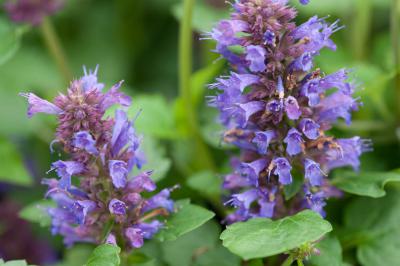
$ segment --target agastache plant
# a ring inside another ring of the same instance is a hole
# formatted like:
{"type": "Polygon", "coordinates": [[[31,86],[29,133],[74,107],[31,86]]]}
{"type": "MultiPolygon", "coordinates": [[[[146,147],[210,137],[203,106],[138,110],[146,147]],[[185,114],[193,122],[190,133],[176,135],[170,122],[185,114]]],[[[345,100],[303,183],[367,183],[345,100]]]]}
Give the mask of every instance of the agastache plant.
{"type": "Polygon", "coordinates": [[[56,115],[58,122],[55,138],[51,145],[51,151],[56,145],[61,147],[65,155],[63,159],[53,163],[50,172],[55,171],[59,178],[43,179],[43,183],[49,187],[46,195],[56,203],[58,207],[52,207],[47,210],[52,219],[52,233],[63,235],[66,246],[71,246],[76,242],[105,243],[116,244],[122,247],[133,248],[142,247],[144,239],[149,239],[163,227],[163,217],[167,216],[174,211],[174,202],[169,198],[171,189],[165,189],[149,198],[144,197],[143,192],[152,192],[156,190],[156,186],[150,177],[153,172],[145,171],[133,177],[130,173],[134,167],[141,168],[145,158],[139,148],[141,140],[137,135],[133,126],[135,121],[130,121],[126,112],[121,109],[116,110],[114,118],[105,117],[106,112],[111,106],[116,105],[127,107],[131,106],[131,99],[119,90],[122,82],[118,83],[106,92],[103,92],[104,85],[97,81],[97,67],[94,72],[85,70],[85,74],[82,78],[72,81],[66,94],[59,94],[52,103],[40,98],[32,93],[26,93],[20,94],[28,99],[28,117],[40,113],[56,115]]]}
{"type": "Polygon", "coordinates": [[[4,3],[4,7],[8,14],[11,20],[18,23],[26,23],[31,25],[36,26],[42,23],[44,17],[52,15],[61,9],[64,5],[64,0],[8,0],[4,3]]]}
{"type": "MultiPolygon", "coordinates": [[[[357,85],[349,81],[349,70],[342,69],[332,74],[327,75],[314,66],[314,59],[324,47],[336,51],[336,46],[330,38],[333,33],[341,29],[337,21],[331,24],[327,23],[324,18],[313,17],[303,24],[297,26],[294,21],[298,11],[288,5],[288,0],[238,0],[232,3],[233,11],[230,19],[220,21],[206,38],[214,39],[217,43],[215,51],[228,61],[232,70],[230,74],[219,78],[209,88],[217,90],[217,96],[210,96],[209,103],[220,111],[220,120],[227,129],[223,136],[224,141],[240,148],[242,157],[232,159],[233,173],[226,176],[223,187],[233,193],[227,203],[234,206],[236,210],[225,219],[229,223],[246,220],[255,217],[279,218],[296,212],[305,208],[309,208],[325,216],[324,205],[329,197],[340,196],[341,192],[330,184],[328,177],[330,171],[338,167],[351,166],[355,170],[359,169],[361,153],[371,150],[370,141],[355,137],[347,139],[336,138],[327,132],[338,119],[344,119],[348,125],[351,121],[351,113],[360,107],[359,99],[352,96],[357,85]],[[294,177],[302,180],[303,186],[291,200],[285,200],[285,187],[293,185],[294,177]]],[[[300,3],[307,4],[308,0],[300,3]]]]}

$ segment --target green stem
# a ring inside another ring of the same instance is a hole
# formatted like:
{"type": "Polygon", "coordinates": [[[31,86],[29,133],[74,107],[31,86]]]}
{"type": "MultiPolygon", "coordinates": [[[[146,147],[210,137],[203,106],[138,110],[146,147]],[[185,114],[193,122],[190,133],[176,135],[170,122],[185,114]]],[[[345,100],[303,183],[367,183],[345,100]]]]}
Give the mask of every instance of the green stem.
{"type": "Polygon", "coordinates": [[[60,72],[67,83],[68,84],[72,78],[72,74],[68,65],[65,54],[55,30],[49,18],[44,18],[44,19],[40,27],[43,38],[50,53],[56,63],[58,67],[60,72]]]}
{"type": "Polygon", "coordinates": [[[291,266],[294,260],[294,259],[293,255],[289,255],[289,257],[285,260],[281,266],[291,266]]]}
{"type": "Polygon", "coordinates": [[[179,47],[179,79],[180,97],[184,99],[185,105],[187,124],[189,133],[194,142],[195,149],[196,161],[200,163],[202,169],[208,169],[216,171],[216,167],[214,164],[211,153],[208,147],[204,142],[200,133],[200,129],[196,110],[192,100],[191,90],[192,58],[192,44],[193,40],[192,27],[192,16],[195,0],[183,0],[184,7],[184,11],[180,26],[179,47]]]}
{"type": "Polygon", "coordinates": [[[356,0],[355,16],[353,22],[352,38],[353,36],[352,42],[354,54],[357,60],[363,60],[367,54],[366,50],[369,36],[371,23],[372,5],[372,0],[356,0]]]}
{"type": "Polygon", "coordinates": [[[298,266],[304,266],[304,265],[301,259],[298,259],[297,262],[298,266]]]}
{"type": "Polygon", "coordinates": [[[392,38],[393,54],[395,62],[396,77],[395,78],[396,100],[398,120],[400,120],[400,0],[392,0],[391,19],[391,30],[392,38]]]}

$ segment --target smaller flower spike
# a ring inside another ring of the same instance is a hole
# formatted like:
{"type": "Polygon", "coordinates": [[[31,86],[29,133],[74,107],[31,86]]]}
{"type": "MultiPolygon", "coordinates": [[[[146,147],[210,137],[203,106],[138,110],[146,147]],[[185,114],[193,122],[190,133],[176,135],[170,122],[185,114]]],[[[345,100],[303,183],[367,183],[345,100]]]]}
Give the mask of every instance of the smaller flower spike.
{"type": "Polygon", "coordinates": [[[171,189],[165,189],[160,192],[148,195],[158,189],[155,183],[151,178],[152,171],[147,171],[132,177],[130,174],[134,167],[140,168],[144,162],[143,156],[140,147],[141,138],[136,135],[133,125],[125,111],[117,109],[115,116],[110,118],[105,115],[108,107],[115,104],[128,106],[132,100],[120,90],[121,82],[114,86],[109,91],[103,91],[104,85],[97,79],[98,67],[95,71],[85,70],[85,74],[82,78],[72,81],[67,93],[58,95],[52,103],[42,99],[31,93],[21,94],[28,99],[28,115],[31,116],[39,112],[56,115],[58,122],[55,142],[63,149],[66,158],[53,163],[51,169],[56,171],[59,178],[45,179],[41,182],[49,187],[46,196],[56,202],[56,206],[46,209],[52,220],[51,232],[63,236],[65,245],[71,246],[78,242],[86,242],[99,244],[106,243],[123,247],[127,249],[141,247],[144,243],[144,239],[151,239],[164,225],[159,216],[167,216],[175,210],[174,201],[170,199],[171,189]],[[108,234],[104,235],[105,227],[109,228],[108,234]],[[109,229],[110,221],[114,225],[109,229]]]}
{"type": "Polygon", "coordinates": [[[34,26],[39,25],[43,21],[44,17],[54,14],[62,8],[64,4],[64,0],[6,0],[4,6],[9,16],[14,22],[21,23],[26,23],[30,24],[34,26]]]}
{"type": "MultiPolygon", "coordinates": [[[[352,96],[356,90],[355,84],[349,80],[349,70],[341,69],[331,74],[325,74],[315,64],[315,58],[324,47],[336,51],[336,45],[331,39],[331,35],[342,28],[337,21],[330,23],[315,15],[302,24],[296,26],[295,19],[298,11],[290,5],[288,0],[237,0],[232,3],[231,17],[220,22],[209,36],[216,41],[216,52],[226,59],[230,67],[230,74],[219,77],[209,88],[216,90],[216,94],[209,97],[209,105],[218,109],[220,121],[226,128],[223,139],[226,143],[232,144],[240,149],[240,157],[232,160],[233,171],[224,177],[223,188],[231,192],[231,205],[236,209],[226,217],[226,222],[231,223],[257,217],[279,218],[309,208],[323,215],[326,198],[341,196],[329,182],[329,173],[332,169],[347,166],[359,170],[361,154],[371,149],[371,142],[357,137],[346,139],[338,139],[329,131],[339,119],[343,119],[347,124],[351,123],[352,113],[361,106],[360,100],[352,96]],[[303,179],[303,189],[288,199],[286,186],[292,185],[294,179],[298,182],[303,179]]],[[[309,4],[310,0],[298,0],[303,5],[309,4]]]]}

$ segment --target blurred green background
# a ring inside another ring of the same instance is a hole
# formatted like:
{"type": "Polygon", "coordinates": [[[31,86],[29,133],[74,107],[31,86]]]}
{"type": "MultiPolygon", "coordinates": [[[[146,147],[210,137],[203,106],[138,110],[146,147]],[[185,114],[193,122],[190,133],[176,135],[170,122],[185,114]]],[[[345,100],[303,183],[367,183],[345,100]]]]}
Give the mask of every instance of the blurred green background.
{"type": "MultiPolygon", "coordinates": [[[[133,96],[133,109],[129,111],[132,116],[140,109],[144,110],[136,123],[139,133],[144,135],[144,146],[148,160],[147,168],[156,170],[155,177],[162,187],[179,183],[183,187],[174,195],[178,198],[189,196],[196,202],[219,212],[220,207],[217,203],[221,195],[218,176],[229,171],[228,155],[236,151],[220,145],[221,129],[216,122],[216,112],[207,106],[204,96],[211,94],[205,87],[218,75],[226,71],[225,62],[216,60],[217,56],[211,52],[214,42],[198,40],[220,19],[229,16],[228,7],[223,0],[197,0],[193,18],[193,73],[191,83],[193,109],[197,110],[200,130],[198,135],[192,137],[185,118],[187,111],[179,92],[178,76],[179,24],[182,13],[182,0],[68,0],[65,8],[51,19],[62,44],[74,77],[81,77],[83,65],[93,69],[99,63],[99,77],[108,87],[122,79],[126,80],[123,91],[133,96]],[[191,138],[199,138],[209,151],[208,158],[197,157],[191,138]]],[[[0,254],[8,259],[26,258],[30,263],[42,264],[53,263],[64,256],[65,261],[61,265],[80,265],[78,260],[84,260],[90,247],[82,247],[64,251],[60,239],[51,237],[47,228],[21,220],[18,216],[21,208],[43,198],[44,188],[39,184],[51,162],[57,158],[56,154],[50,155],[49,148],[55,126],[55,119],[42,115],[27,120],[25,99],[18,96],[19,92],[31,91],[49,100],[68,86],[48,51],[40,29],[13,25],[1,10],[0,18],[0,254]],[[20,224],[17,231],[14,227],[16,223],[20,224]]],[[[323,17],[329,15],[328,21],[339,19],[346,27],[333,36],[338,48],[337,52],[323,50],[316,63],[324,72],[329,73],[344,67],[353,69],[352,77],[359,85],[360,89],[357,94],[365,105],[356,114],[352,126],[340,124],[334,129],[337,136],[350,136],[357,135],[374,140],[374,152],[363,156],[362,170],[388,171],[400,167],[399,157],[400,117],[398,95],[396,84],[396,62],[394,54],[394,38],[400,39],[400,33],[393,30],[395,24],[400,22],[392,17],[392,0],[312,0],[308,6],[300,6],[297,1],[292,1],[299,9],[299,23],[316,14],[323,17]]],[[[187,266],[195,255],[195,263],[189,265],[238,265],[238,258],[231,255],[218,244],[218,235],[221,230],[218,218],[178,241],[164,246],[151,243],[144,248],[164,262],[157,261],[154,265],[187,266]]],[[[334,206],[352,200],[347,198],[340,202],[332,203],[332,218],[340,225],[342,210],[334,206]]]]}

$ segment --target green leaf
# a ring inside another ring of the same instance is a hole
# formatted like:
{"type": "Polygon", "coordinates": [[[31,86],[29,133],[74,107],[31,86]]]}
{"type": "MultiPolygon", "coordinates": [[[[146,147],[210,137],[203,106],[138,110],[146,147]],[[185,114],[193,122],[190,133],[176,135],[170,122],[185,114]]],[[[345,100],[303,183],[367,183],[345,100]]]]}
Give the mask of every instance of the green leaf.
{"type": "Polygon", "coordinates": [[[138,252],[135,250],[128,255],[126,261],[127,265],[137,265],[151,262],[153,259],[149,257],[142,253],[138,252]]]}
{"type": "Polygon", "coordinates": [[[139,133],[147,136],[151,136],[159,138],[172,139],[178,138],[179,136],[176,132],[176,128],[173,113],[171,112],[172,106],[168,103],[166,101],[164,97],[160,95],[155,94],[153,95],[139,95],[135,96],[133,102],[132,106],[129,110],[129,117],[135,117],[139,111],[141,111],[138,117],[135,122],[135,127],[139,133]]]}
{"type": "Polygon", "coordinates": [[[21,36],[25,28],[16,26],[10,21],[4,17],[0,17],[0,39],[2,40],[0,44],[0,65],[4,64],[7,61],[17,52],[20,46],[20,42],[21,36]]]}
{"type": "Polygon", "coordinates": [[[29,266],[26,262],[25,260],[16,260],[5,262],[4,261],[0,259],[0,266],[29,266]]]}
{"type": "Polygon", "coordinates": [[[12,184],[19,185],[23,185],[27,186],[32,184],[33,179],[28,172],[18,151],[16,147],[10,142],[0,136],[0,159],[1,163],[0,172],[0,181],[5,182],[12,184]]]}
{"type": "MultiPolygon", "coordinates": [[[[207,32],[211,31],[212,27],[220,20],[225,18],[229,18],[229,12],[230,14],[229,8],[217,9],[207,4],[203,1],[196,1],[193,12],[192,24],[194,29],[200,32],[207,32]]],[[[181,3],[173,6],[172,11],[173,15],[179,20],[183,17],[183,7],[181,3]]]]}
{"type": "Polygon", "coordinates": [[[339,172],[335,177],[332,182],[335,186],[344,191],[349,193],[363,196],[367,196],[375,198],[382,197],[386,195],[386,193],[384,189],[387,183],[392,182],[400,182],[400,171],[384,172],[365,172],[357,173],[350,171],[343,172],[339,172]]]}
{"type": "Polygon", "coordinates": [[[78,245],[75,245],[71,248],[64,251],[63,261],[55,265],[58,266],[71,266],[84,265],[91,254],[94,248],[90,245],[80,244],[76,244],[78,245]]]}
{"type": "Polygon", "coordinates": [[[311,264],[314,266],[343,266],[342,249],[342,248],[339,241],[336,237],[330,236],[324,239],[316,245],[316,248],[320,251],[320,255],[313,255],[310,260],[311,264]]]}
{"type": "Polygon", "coordinates": [[[89,258],[85,266],[116,266],[120,265],[120,259],[119,254],[121,250],[119,247],[112,245],[108,244],[104,244],[95,248],[93,252],[89,258]]]}
{"type": "Polygon", "coordinates": [[[398,224],[400,217],[400,199],[398,190],[390,190],[385,197],[377,199],[369,198],[358,198],[349,205],[345,212],[345,223],[347,230],[353,230],[363,237],[355,241],[357,248],[357,257],[360,263],[364,266],[389,265],[397,265],[400,260],[400,253],[398,252],[400,244],[400,230],[398,224]]]}
{"type": "Polygon", "coordinates": [[[294,171],[293,172],[293,181],[291,184],[284,186],[284,192],[285,200],[289,200],[295,196],[300,190],[302,188],[303,182],[303,175],[301,174],[299,174],[294,171]]]}
{"type": "Polygon", "coordinates": [[[35,202],[34,202],[25,207],[20,211],[19,216],[22,218],[31,222],[38,223],[43,227],[49,226],[51,223],[51,219],[46,210],[49,207],[54,207],[55,205],[54,201],[48,200],[43,200],[35,202]]]}
{"type": "Polygon", "coordinates": [[[176,203],[178,211],[171,216],[166,223],[164,228],[158,233],[156,237],[161,241],[170,240],[174,240],[183,235],[197,228],[202,225],[209,220],[214,217],[214,213],[196,205],[190,204],[190,200],[181,200],[176,203]]]}
{"type": "Polygon", "coordinates": [[[230,226],[220,235],[224,246],[228,248],[231,252],[240,256],[245,259],[260,258],[271,256],[292,250],[306,243],[315,241],[319,239],[325,234],[332,230],[332,226],[318,214],[309,210],[305,210],[293,216],[286,217],[282,219],[275,221],[263,218],[257,218],[244,222],[237,223],[230,226]]]}
{"type": "Polygon", "coordinates": [[[239,266],[240,264],[240,258],[232,255],[227,249],[222,246],[217,246],[216,248],[202,254],[198,257],[193,265],[194,266],[216,266],[214,265],[223,266],[235,266],[233,265],[239,266]]]}
{"type": "Polygon", "coordinates": [[[153,171],[151,178],[156,182],[157,182],[164,178],[167,174],[172,164],[171,160],[166,156],[166,151],[165,147],[160,144],[157,140],[149,136],[145,136],[142,141],[141,147],[144,152],[146,160],[146,163],[141,170],[135,168],[134,173],[138,174],[137,173],[145,171],[153,171]]]}
{"type": "Polygon", "coordinates": [[[200,193],[204,194],[209,197],[214,197],[220,195],[221,191],[221,189],[222,179],[220,178],[215,174],[209,171],[202,171],[204,172],[199,172],[195,174],[188,178],[187,183],[187,184],[191,189],[195,190],[200,193]]]}

